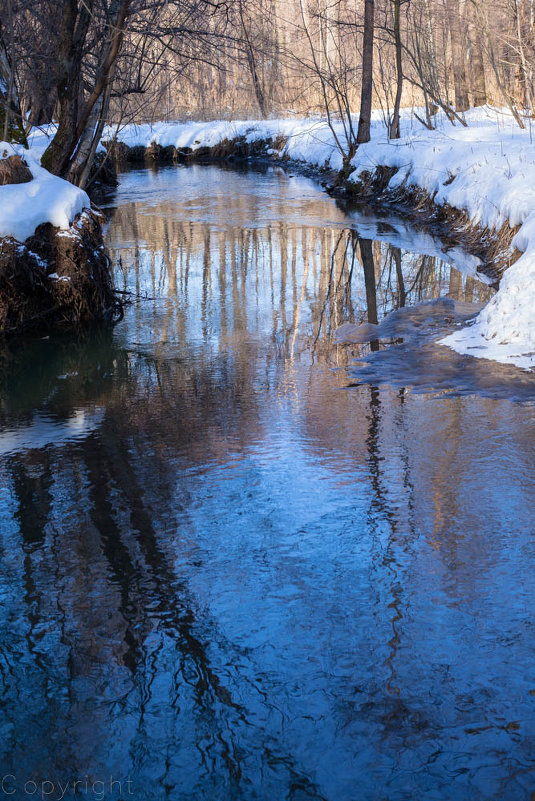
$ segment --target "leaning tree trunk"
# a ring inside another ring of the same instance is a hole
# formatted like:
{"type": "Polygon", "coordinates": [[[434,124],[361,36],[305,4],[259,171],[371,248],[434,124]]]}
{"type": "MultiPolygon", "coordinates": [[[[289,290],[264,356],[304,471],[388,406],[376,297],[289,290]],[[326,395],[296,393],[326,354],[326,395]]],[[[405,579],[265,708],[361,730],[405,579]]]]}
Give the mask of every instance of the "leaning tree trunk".
{"type": "Polygon", "coordinates": [[[255,53],[255,48],[251,40],[248,28],[245,20],[243,0],[240,0],[239,7],[239,11],[242,31],[245,42],[246,56],[256,98],[262,118],[265,119],[268,115],[268,111],[266,99],[266,95],[262,81],[259,75],[255,53]]]}
{"type": "Polygon", "coordinates": [[[255,95],[259,108],[262,119],[267,119],[268,113],[266,99],[261,80],[258,73],[255,56],[252,47],[248,44],[247,55],[247,60],[251,75],[255,95]]]}
{"type": "Polygon", "coordinates": [[[69,169],[66,175],[67,180],[78,186],[82,186],[81,178],[92,151],[93,141],[96,130],[98,129],[102,110],[102,101],[102,96],[93,108],[91,116],[84,132],[79,140],[75,156],[71,159],[69,169]]]}
{"type": "Polygon", "coordinates": [[[360,112],[358,129],[357,134],[357,144],[365,143],[370,141],[372,99],[373,89],[373,65],[374,43],[374,0],[365,0],[363,48],[362,82],[360,112]]]}
{"type": "Polygon", "coordinates": [[[108,116],[112,85],[109,83],[103,95],[100,100],[99,107],[100,108],[98,121],[94,132],[87,158],[77,181],[77,185],[84,189],[88,183],[98,146],[100,143],[105,124],[108,116]]]}

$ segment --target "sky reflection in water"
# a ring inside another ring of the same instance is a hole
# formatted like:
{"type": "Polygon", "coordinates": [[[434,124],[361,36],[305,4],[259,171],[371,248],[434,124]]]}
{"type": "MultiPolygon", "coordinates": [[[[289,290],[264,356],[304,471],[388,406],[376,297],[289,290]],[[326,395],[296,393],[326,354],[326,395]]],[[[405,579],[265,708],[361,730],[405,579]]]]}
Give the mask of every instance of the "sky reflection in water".
{"type": "MultiPolygon", "coordinates": [[[[119,263],[117,281],[149,298],[130,306],[125,319],[113,332],[13,343],[3,351],[0,456],[1,605],[0,676],[2,683],[0,765],[18,779],[130,778],[137,799],[392,801],[420,799],[525,799],[535,790],[533,743],[535,732],[535,678],[533,618],[535,591],[533,405],[475,392],[467,377],[462,393],[428,380],[418,393],[405,386],[399,360],[393,389],[377,381],[347,389],[356,379],[352,359],[386,355],[384,346],[334,346],[331,334],[344,322],[381,320],[391,309],[447,295],[464,302],[483,302],[491,290],[440,261],[440,244],[391,222],[355,215],[352,221],[307,179],[200,167],[126,173],[111,216],[107,239],[119,263]]],[[[516,371],[508,386],[530,382],[516,371]]]]}

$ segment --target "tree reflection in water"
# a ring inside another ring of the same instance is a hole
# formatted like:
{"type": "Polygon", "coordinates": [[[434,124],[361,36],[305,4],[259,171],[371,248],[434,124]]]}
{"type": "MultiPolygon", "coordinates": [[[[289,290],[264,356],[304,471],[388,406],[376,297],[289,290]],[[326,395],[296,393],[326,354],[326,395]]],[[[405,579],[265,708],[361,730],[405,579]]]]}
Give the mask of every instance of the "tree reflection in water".
{"type": "Polygon", "coordinates": [[[373,384],[348,390],[347,365],[370,347],[333,345],[332,334],[343,322],[375,322],[394,309],[447,294],[469,302],[486,299],[488,288],[446,266],[438,244],[419,238],[423,252],[405,248],[409,233],[363,215],[352,220],[304,179],[199,168],[126,175],[108,231],[123,287],[149,298],[132,304],[116,330],[4,345],[2,356],[0,489],[2,742],[0,750],[4,771],[26,779],[131,777],[137,798],[282,799],[424,798],[432,790],[436,798],[521,797],[526,780],[518,765],[532,766],[531,603],[535,571],[529,512],[534,486],[530,408],[476,395],[438,399],[373,384]]]}

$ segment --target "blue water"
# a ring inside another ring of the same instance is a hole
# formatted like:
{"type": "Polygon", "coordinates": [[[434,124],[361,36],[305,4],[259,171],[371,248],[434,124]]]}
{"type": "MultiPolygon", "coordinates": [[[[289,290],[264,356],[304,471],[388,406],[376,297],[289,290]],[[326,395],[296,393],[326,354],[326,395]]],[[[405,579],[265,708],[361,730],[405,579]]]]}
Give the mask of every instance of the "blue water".
{"type": "Polygon", "coordinates": [[[336,346],[332,334],[343,322],[367,322],[374,302],[379,320],[392,309],[447,295],[464,304],[485,302],[491,290],[463,269],[450,269],[438,242],[395,221],[341,209],[308,180],[271,170],[263,174],[197,166],[125,173],[110,208],[107,241],[116,261],[116,285],[139,295],[114,331],[13,342],[2,351],[0,402],[0,679],[1,683],[0,758],[6,798],[48,797],[71,798],[212,801],[416,801],[525,800],[535,792],[535,664],[534,411],[530,375],[509,371],[505,388],[523,387],[523,403],[481,386],[482,362],[464,359],[462,391],[455,384],[455,357],[447,349],[418,385],[418,356],[412,353],[405,387],[400,359],[395,378],[381,379],[380,364],[404,345],[336,346]],[[371,356],[377,359],[373,380],[357,365],[371,356]],[[362,267],[368,241],[376,287],[362,267]]]}

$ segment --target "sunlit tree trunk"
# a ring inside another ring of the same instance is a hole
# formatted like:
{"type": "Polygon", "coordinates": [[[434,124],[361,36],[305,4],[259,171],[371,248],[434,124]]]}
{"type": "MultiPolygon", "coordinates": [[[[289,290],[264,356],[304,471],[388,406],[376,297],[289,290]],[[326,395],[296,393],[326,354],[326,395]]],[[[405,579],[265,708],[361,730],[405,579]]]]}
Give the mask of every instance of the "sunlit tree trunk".
{"type": "Polygon", "coordinates": [[[395,50],[396,72],[396,92],[392,119],[391,121],[389,135],[391,139],[396,139],[400,138],[400,110],[403,87],[403,66],[402,51],[401,28],[401,7],[403,0],[393,0],[394,10],[394,34],[395,50]]]}
{"type": "Polygon", "coordinates": [[[460,4],[460,0],[446,0],[446,5],[447,9],[450,32],[452,63],[452,69],[454,81],[455,101],[455,107],[456,111],[461,112],[467,111],[470,107],[466,72],[466,63],[464,46],[461,23],[460,4]]]}
{"type": "Polygon", "coordinates": [[[517,74],[518,90],[515,94],[518,96],[521,105],[526,109],[532,109],[533,91],[533,69],[527,58],[528,43],[531,36],[529,16],[526,12],[525,5],[521,0],[515,0],[514,12],[516,27],[516,48],[518,60],[517,74]]]}
{"type": "Polygon", "coordinates": [[[470,56],[472,75],[472,86],[473,102],[475,107],[479,107],[487,104],[487,92],[485,70],[481,37],[479,29],[478,31],[476,6],[474,0],[469,0],[467,9],[469,25],[470,56]]]}
{"type": "Polygon", "coordinates": [[[373,66],[374,44],[374,0],[365,0],[362,72],[362,84],[359,123],[357,134],[357,144],[364,143],[370,141],[371,117],[373,86],[373,66]]]}
{"type": "Polygon", "coordinates": [[[251,78],[255,95],[262,118],[266,118],[269,112],[265,89],[263,83],[258,63],[258,55],[252,39],[250,28],[250,22],[246,15],[245,9],[246,5],[244,0],[239,0],[239,12],[241,25],[241,29],[245,44],[245,52],[251,78]]]}

